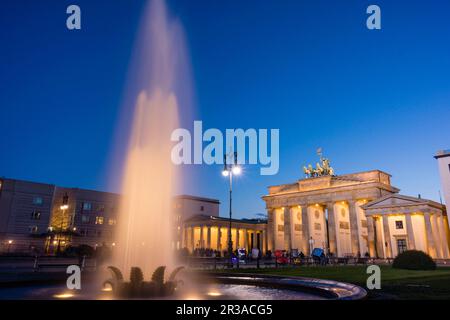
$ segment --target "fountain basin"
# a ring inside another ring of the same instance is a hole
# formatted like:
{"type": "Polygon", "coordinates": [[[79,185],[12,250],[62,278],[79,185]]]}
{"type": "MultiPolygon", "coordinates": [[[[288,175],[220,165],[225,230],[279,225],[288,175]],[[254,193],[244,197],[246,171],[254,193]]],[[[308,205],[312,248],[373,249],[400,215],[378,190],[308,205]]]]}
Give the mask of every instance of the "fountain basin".
{"type": "Polygon", "coordinates": [[[302,292],[327,299],[348,300],[358,300],[366,298],[367,294],[366,290],[356,285],[337,281],[302,277],[288,277],[258,274],[221,273],[219,274],[211,274],[209,275],[213,281],[224,284],[243,285],[251,285],[259,287],[272,288],[283,290],[302,292]]]}
{"type": "MultiPolygon", "coordinates": [[[[355,300],[364,299],[368,293],[361,287],[351,284],[329,280],[298,277],[287,277],[270,275],[229,273],[196,273],[188,272],[183,279],[187,282],[185,287],[175,291],[173,295],[162,297],[155,297],[151,299],[200,300],[314,300],[355,300]],[[193,282],[194,286],[190,286],[193,282]]],[[[5,286],[0,286],[0,300],[17,299],[48,300],[56,299],[77,300],[101,300],[124,299],[115,295],[112,291],[102,290],[101,282],[95,282],[99,277],[94,274],[85,274],[83,283],[82,290],[67,290],[63,275],[48,282],[49,278],[41,279],[35,279],[34,283],[29,281],[16,283],[5,286]]],[[[144,297],[137,297],[138,300],[144,297]]]]}

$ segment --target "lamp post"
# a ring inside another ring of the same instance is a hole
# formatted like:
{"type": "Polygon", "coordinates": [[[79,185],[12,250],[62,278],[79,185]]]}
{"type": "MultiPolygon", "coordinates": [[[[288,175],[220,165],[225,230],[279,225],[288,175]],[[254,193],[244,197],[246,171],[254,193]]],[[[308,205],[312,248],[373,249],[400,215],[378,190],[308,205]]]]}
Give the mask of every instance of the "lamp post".
{"type": "Polygon", "coordinates": [[[221,174],[225,177],[229,177],[229,218],[228,241],[229,266],[231,268],[233,267],[232,258],[233,247],[231,227],[232,227],[232,181],[233,175],[238,175],[241,173],[241,169],[237,162],[237,152],[232,152],[224,155],[224,168],[221,174]],[[227,158],[232,158],[231,163],[228,163],[227,158]]]}

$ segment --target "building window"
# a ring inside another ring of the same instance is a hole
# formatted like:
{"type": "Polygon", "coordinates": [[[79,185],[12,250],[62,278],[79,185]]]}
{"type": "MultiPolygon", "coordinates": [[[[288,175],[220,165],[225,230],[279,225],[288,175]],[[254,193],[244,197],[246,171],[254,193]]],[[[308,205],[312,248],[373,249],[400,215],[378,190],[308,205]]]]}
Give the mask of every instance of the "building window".
{"type": "Polygon", "coordinates": [[[102,233],[99,229],[97,232],[97,236],[100,237],[102,236],[102,233]]]}
{"type": "Polygon", "coordinates": [[[407,244],[405,239],[397,239],[397,243],[398,253],[399,254],[407,250],[407,244]]]}
{"type": "Polygon", "coordinates": [[[90,211],[92,208],[92,204],[89,202],[84,202],[83,205],[83,211],[90,211]]]}
{"type": "Polygon", "coordinates": [[[36,226],[30,226],[29,228],[29,232],[32,233],[33,233],[33,234],[38,232],[38,227],[36,226]]]}
{"type": "Polygon", "coordinates": [[[90,221],[90,217],[87,215],[83,215],[81,216],[82,220],[82,223],[89,223],[90,221]]]}
{"type": "Polygon", "coordinates": [[[80,233],[82,236],[87,236],[88,234],[88,229],[82,229],[81,228],[80,233]]]}
{"type": "Polygon", "coordinates": [[[314,230],[319,231],[321,230],[321,224],[319,223],[314,223],[314,230]]]}
{"type": "Polygon", "coordinates": [[[204,206],[200,206],[200,211],[204,211],[204,206]]]}
{"type": "Polygon", "coordinates": [[[104,212],[105,210],[105,205],[99,205],[97,211],[100,212],[104,212]]]}
{"type": "Polygon", "coordinates": [[[401,221],[395,221],[396,229],[403,229],[403,221],[399,220],[401,221]]]}
{"type": "Polygon", "coordinates": [[[116,219],[114,219],[110,218],[108,222],[110,226],[111,225],[116,225],[116,219]]]}
{"type": "Polygon", "coordinates": [[[361,220],[361,225],[363,228],[367,228],[367,220],[361,220]]]}
{"type": "Polygon", "coordinates": [[[43,203],[43,198],[41,197],[34,197],[33,200],[33,204],[36,205],[42,205],[43,203]]]}
{"type": "Polygon", "coordinates": [[[302,231],[302,225],[300,224],[294,224],[294,231],[302,231]]]}
{"type": "Polygon", "coordinates": [[[278,225],[278,231],[280,232],[284,232],[284,225],[278,225]]]}
{"type": "Polygon", "coordinates": [[[95,222],[95,224],[99,224],[102,225],[104,221],[104,218],[101,216],[97,216],[95,222]]]}
{"type": "Polygon", "coordinates": [[[41,212],[39,211],[33,210],[33,212],[31,214],[31,220],[40,220],[41,214],[41,212]]]}

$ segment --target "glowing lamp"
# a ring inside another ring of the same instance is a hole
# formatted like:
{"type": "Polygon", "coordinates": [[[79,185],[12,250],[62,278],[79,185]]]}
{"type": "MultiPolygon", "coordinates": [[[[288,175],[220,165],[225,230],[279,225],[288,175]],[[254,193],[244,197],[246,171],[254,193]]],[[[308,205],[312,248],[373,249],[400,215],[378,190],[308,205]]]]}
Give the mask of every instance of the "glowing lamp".
{"type": "Polygon", "coordinates": [[[234,166],[232,169],[232,171],[234,175],[239,175],[241,172],[241,168],[238,166],[234,166]]]}

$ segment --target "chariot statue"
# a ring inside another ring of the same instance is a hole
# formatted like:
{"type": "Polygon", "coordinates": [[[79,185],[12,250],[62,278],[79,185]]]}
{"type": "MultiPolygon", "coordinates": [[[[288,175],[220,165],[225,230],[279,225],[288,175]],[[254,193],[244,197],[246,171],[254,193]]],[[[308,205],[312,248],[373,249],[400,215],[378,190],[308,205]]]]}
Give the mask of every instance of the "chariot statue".
{"type": "Polygon", "coordinates": [[[334,170],[331,166],[330,164],[330,160],[322,156],[322,149],[320,148],[316,151],[320,158],[320,162],[316,163],[316,168],[315,168],[310,164],[306,167],[307,166],[303,166],[303,171],[306,176],[306,178],[310,178],[324,176],[333,176],[335,175],[334,170]]]}

